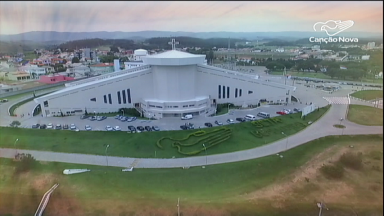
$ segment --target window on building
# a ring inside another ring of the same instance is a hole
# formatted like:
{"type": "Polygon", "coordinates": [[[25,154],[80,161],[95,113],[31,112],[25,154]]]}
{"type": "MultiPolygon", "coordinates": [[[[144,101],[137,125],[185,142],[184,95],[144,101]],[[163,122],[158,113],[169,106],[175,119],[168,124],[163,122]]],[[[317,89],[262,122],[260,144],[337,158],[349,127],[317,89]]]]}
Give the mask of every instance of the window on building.
{"type": "Polygon", "coordinates": [[[48,101],[44,101],[44,107],[48,107],[49,105],[48,106],[48,101]]]}
{"type": "Polygon", "coordinates": [[[123,105],[124,104],[126,104],[126,94],[124,89],[122,92],[123,105]]]}
{"type": "Polygon", "coordinates": [[[238,88],[235,88],[235,98],[237,98],[238,94],[238,88]]]}
{"type": "Polygon", "coordinates": [[[224,85],[222,89],[223,93],[223,98],[226,98],[226,93],[225,90],[226,92],[226,87],[224,85]]]}
{"type": "Polygon", "coordinates": [[[118,100],[118,104],[121,104],[121,95],[119,90],[117,93],[118,100]]]}
{"type": "Polygon", "coordinates": [[[107,97],[108,96],[104,95],[104,103],[107,103],[107,97]]]}
{"type": "Polygon", "coordinates": [[[187,105],[183,105],[184,108],[189,106],[187,105]]]}
{"type": "Polygon", "coordinates": [[[229,98],[230,94],[230,87],[227,87],[227,98],[229,98]]]}
{"type": "Polygon", "coordinates": [[[173,106],[173,108],[178,108],[178,106],[173,106]]]}
{"type": "Polygon", "coordinates": [[[239,97],[243,96],[242,95],[242,89],[240,89],[239,92],[239,97]]]}
{"type": "Polygon", "coordinates": [[[127,93],[128,101],[129,105],[131,102],[131,98],[130,89],[127,89],[127,93]]]}
{"type": "Polygon", "coordinates": [[[96,98],[91,98],[90,101],[96,102],[96,98]]]}
{"type": "Polygon", "coordinates": [[[196,105],[192,104],[190,105],[188,106],[190,107],[194,107],[196,105]]]}
{"type": "Polygon", "coordinates": [[[218,98],[221,99],[221,85],[218,85],[218,98]]]}
{"type": "Polygon", "coordinates": [[[254,92],[252,91],[248,91],[248,94],[252,94],[254,92]]]}
{"type": "Polygon", "coordinates": [[[153,105],[149,105],[149,107],[156,107],[153,105]]]}
{"type": "Polygon", "coordinates": [[[156,106],[156,108],[164,108],[161,106],[156,106]]]}
{"type": "Polygon", "coordinates": [[[108,94],[109,105],[110,104],[112,104],[112,101],[111,94],[108,94]]]}

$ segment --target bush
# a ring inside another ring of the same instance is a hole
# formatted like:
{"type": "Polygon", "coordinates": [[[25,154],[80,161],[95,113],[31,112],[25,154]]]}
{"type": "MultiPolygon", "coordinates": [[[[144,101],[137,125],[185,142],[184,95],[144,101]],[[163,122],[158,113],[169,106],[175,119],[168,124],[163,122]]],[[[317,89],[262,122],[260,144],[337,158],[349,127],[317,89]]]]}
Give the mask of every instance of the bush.
{"type": "Polygon", "coordinates": [[[357,170],[361,169],[363,165],[362,162],[362,154],[361,152],[357,154],[356,153],[348,152],[346,153],[344,153],[339,159],[339,163],[349,168],[357,170]]]}
{"type": "Polygon", "coordinates": [[[17,173],[26,172],[31,170],[37,165],[37,161],[29,154],[19,154],[15,157],[20,160],[19,161],[16,166],[15,172],[17,173]]]}
{"type": "Polygon", "coordinates": [[[122,113],[124,110],[124,115],[132,116],[137,117],[141,117],[141,114],[134,108],[120,108],[119,111],[119,113],[122,113]]]}
{"type": "Polygon", "coordinates": [[[335,164],[337,165],[323,165],[320,169],[321,173],[327,178],[334,179],[341,179],[344,175],[344,168],[339,164],[335,164]]]}

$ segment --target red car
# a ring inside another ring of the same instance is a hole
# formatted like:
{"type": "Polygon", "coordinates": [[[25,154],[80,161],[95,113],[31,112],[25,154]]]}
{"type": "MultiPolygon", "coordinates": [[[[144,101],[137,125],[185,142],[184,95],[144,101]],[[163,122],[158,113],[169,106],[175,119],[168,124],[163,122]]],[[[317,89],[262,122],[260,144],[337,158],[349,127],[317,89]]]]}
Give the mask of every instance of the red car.
{"type": "Polygon", "coordinates": [[[275,112],[277,113],[275,114],[286,115],[286,112],[282,111],[278,111],[279,112],[275,112]]]}

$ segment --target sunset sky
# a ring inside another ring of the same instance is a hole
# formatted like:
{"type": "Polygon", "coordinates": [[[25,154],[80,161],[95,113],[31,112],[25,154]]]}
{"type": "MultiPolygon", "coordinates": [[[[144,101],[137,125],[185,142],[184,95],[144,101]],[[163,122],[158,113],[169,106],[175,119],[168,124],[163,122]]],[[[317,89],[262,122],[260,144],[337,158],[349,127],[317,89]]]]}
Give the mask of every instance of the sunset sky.
{"type": "Polygon", "coordinates": [[[22,2],[0,1],[0,34],[14,34],[32,31],[86,32],[101,31],[122,31],[126,32],[152,30],[163,31],[215,32],[217,31],[248,32],[307,31],[313,31],[313,24],[317,22],[324,22],[328,20],[351,20],[356,23],[348,31],[383,32],[383,2],[379,1],[372,2],[354,1],[332,2],[328,1],[318,2],[223,2],[216,1],[212,2],[124,2],[82,2],[78,1],[70,2],[22,2]]]}

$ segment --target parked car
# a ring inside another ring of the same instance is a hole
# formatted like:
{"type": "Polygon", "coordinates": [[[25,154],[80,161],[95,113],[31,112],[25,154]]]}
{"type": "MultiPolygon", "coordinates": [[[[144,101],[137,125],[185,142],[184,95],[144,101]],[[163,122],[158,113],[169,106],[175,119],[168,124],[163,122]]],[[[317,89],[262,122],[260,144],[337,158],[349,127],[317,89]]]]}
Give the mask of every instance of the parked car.
{"type": "Polygon", "coordinates": [[[234,122],[234,120],[232,119],[227,119],[227,123],[229,124],[233,124],[234,122]]]}
{"type": "Polygon", "coordinates": [[[281,115],[286,115],[287,113],[283,111],[279,111],[275,113],[281,115]]]}
{"type": "Polygon", "coordinates": [[[118,119],[123,122],[126,121],[127,121],[127,117],[123,116],[122,116],[118,119]]]}
{"type": "Polygon", "coordinates": [[[182,125],[179,127],[183,130],[187,130],[189,128],[185,125],[182,125]]]}
{"type": "Polygon", "coordinates": [[[33,124],[32,127],[34,129],[38,129],[40,126],[40,124],[33,124]]]}
{"type": "Polygon", "coordinates": [[[132,132],[132,133],[135,132],[136,132],[136,128],[133,126],[128,126],[128,130],[132,132]]]}
{"type": "Polygon", "coordinates": [[[292,110],[288,109],[283,109],[284,112],[286,112],[286,114],[292,114],[294,112],[292,110]]]}
{"type": "Polygon", "coordinates": [[[107,118],[107,116],[102,116],[102,120],[108,119],[107,118]]]}
{"type": "Polygon", "coordinates": [[[81,119],[86,119],[90,116],[85,115],[81,115],[80,118],[81,119]]]}
{"type": "Polygon", "coordinates": [[[113,131],[113,128],[110,126],[106,126],[106,131],[113,131]]]}
{"type": "Polygon", "coordinates": [[[303,110],[296,108],[294,108],[294,112],[301,112],[303,110]]]}
{"type": "Polygon", "coordinates": [[[116,115],[115,118],[115,119],[119,119],[120,117],[120,115],[116,115]]]}
{"type": "Polygon", "coordinates": [[[90,119],[89,120],[93,121],[97,120],[97,117],[96,116],[92,116],[88,118],[90,119]]]}
{"type": "Polygon", "coordinates": [[[216,120],[215,123],[217,125],[223,125],[223,123],[219,121],[216,120]]]}
{"type": "Polygon", "coordinates": [[[57,124],[55,127],[56,130],[61,130],[62,128],[61,124],[57,124]]]}
{"type": "Polygon", "coordinates": [[[1,102],[3,103],[8,102],[8,99],[2,99],[1,102]]]}
{"type": "Polygon", "coordinates": [[[96,119],[97,121],[101,121],[104,120],[103,117],[104,116],[97,116],[96,119]]]}
{"type": "Polygon", "coordinates": [[[63,127],[63,129],[69,129],[69,126],[66,124],[64,124],[63,127]]]}
{"type": "Polygon", "coordinates": [[[116,126],[112,129],[115,131],[121,131],[121,128],[118,126],[116,126]]]}
{"type": "Polygon", "coordinates": [[[90,131],[92,130],[92,127],[89,125],[85,125],[85,130],[90,131]]]}
{"type": "Polygon", "coordinates": [[[152,131],[152,128],[149,126],[145,126],[145,130],[150,131],[152,131]]]}
{"type": "Polygon", "coordinates": [[[145,130],[143,126],[140,126],[136,127],[138,131],[143,132],[145,130]]]}
{"type": "Polygon", "coordinates": [[[208,122],[204,124],[206,127],[212,127],[214,126],[210,123],[208,122]]]}
{"type": "Polygon", "coordinates": [[[76,130],[76,128],[75,124],[71,124],[70,127],[71,130],[76,130]]]}
{"type": "Polygon", "coordinates": [[[152,126],[152,130],[155,131],[160,131],[160,128],[157,126],[152,126]]]}
{"type": "Polygon", "coordinates": [[[51,123],[49,123],[46,128],[49,129],[53,129],[53,124],[51,123]]]}
{"type": "Polygon", "coordinates": [[[245,118],[236,118],[237,121],[241,122],[245,122],[246,121],[245,118]]]}
{"type": "Polygon", "coordinates": [[[47,127],[47,125],[43,124],[41,126],[40,124],[40,129],[46,129],[47,127]]]}
{"type": "Polygon", "coordinates": [[[186,115],[182,117],[181,116],[181,120],[189,120],[193,118],[193,115],[192,114],[188,114],[186,115]]]}

